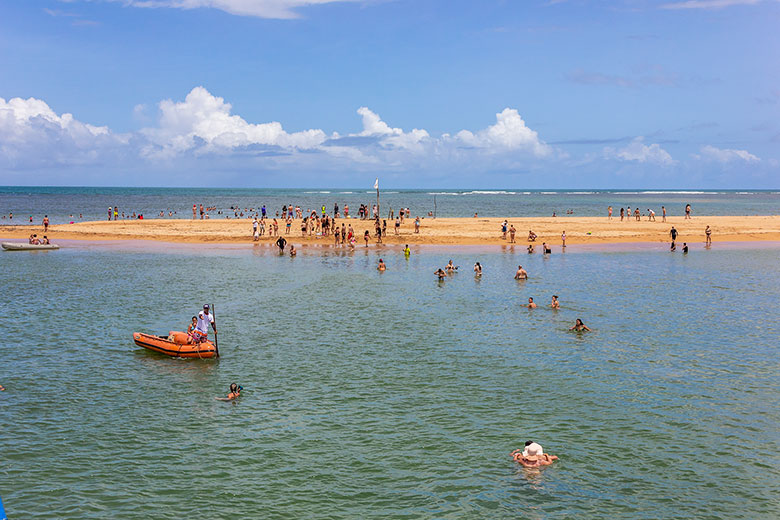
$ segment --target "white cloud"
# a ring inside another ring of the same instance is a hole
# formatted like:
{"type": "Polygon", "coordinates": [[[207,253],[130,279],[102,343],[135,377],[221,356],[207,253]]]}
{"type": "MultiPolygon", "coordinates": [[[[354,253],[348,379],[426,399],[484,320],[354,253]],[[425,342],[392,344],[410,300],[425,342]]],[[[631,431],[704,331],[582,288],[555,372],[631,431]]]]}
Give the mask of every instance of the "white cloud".
{"type": "Polygon", "coordinates": [[[14,98],[7,101],[0,97],[0,161],[11,165],[28,167],[34,165],[73,163],[81,164],[99,160],[101,150],[126,145],[129,137],[111,133],[108,127],[90,125],[77,120],[69,113],[57,114],[44,101],[33,98],[14,98]]]}
{"type": "Polygon", "coordinates": [[[392,128],[386,123],[375,113],[366,107],[361,107],[356,111],[362,117],[363,131],[353,135],[368,137],[378,137],[381,144],[386,147],[397,148],[419,151],[422,151],[422,142],[430,137],[428,132],[423,129],[414,129],[409,132],[405,132],[400,128],[392,128]]]}
{"type": "Polygon", "coordinates": [[[142,159],[149,165],[179,163],[208,155],[215,161],[228,161],[236,165],[255,165],[260,161],[269,166],[309,167],[313,170],[358,166],[369,169],[429,169],[455,165],[466,168],[470,166],[505,168],[527,167],[535,160],[549,157],[554,150],[540,139],[537,132],[528,128],[516,109],[507,108],[496,115],[496,123],[481,130],[463,130],[454,135],[431,136],[427,130],[418,128],[407,130],[390,125],[368,107],[361,107],[356,111],[362,120],[362,130],[357,133],[342,135],[317,129],[288,133],[279,121],[252,123],[234,113],[232,105],[201,86],[192,89],[182,101],[164,100],[158,103],[156,116],[152,117],[148,106],[140,104],[132,108],[133,117],[145,128],[130,134],[114,134],[107,127],[91,125],[78,121],[70,114],[57,115],[43,100],[16,98],[6,102],[0,98],[0,164],[19,169],[45,164],[102,164],[108,162],[118,165],[137,166],[142,159]]]}
{"type": "Polygon", "coordinates": [[[758,157],[744,150],[728,149],[721,149],[710,145],[706,145],[700,149],[700,155],[694,155],[694,158],[714,161],[724,163],[735,161],[742,161],[750,163],[761,161],[758,157]]]}
{"type": "Polygon", "coordinates": [[[188,151],[224,153],[235,149],[256,145],[260,145],[290,149],[312,149],[323,143],[328,138],[322,130],[316,129],[293,133],[287,133],[279,122],[273,122],[258,124],[250,124],[238,115],[231,115],[232,106],[222,98],[214,96],[202,87],[196,87],[188,94],[183,102],[176,102],[165,100],[159,103],[160,116],[158,128],[145,128],[142,132],[152,144],[143,148],[143,154],[152,157],[171,157],[188,151]]]}
{"type": "Polygon", "coordinates": [[[537,157],[544,157],[550,154],[551,148],[539,139],[537,132],[529,129],[516,109],[505,108],[502,112],[496,114],[497,123],[476,133],[466,130],[462,130],[455,135],[455,139],[468,146],[496,151],[523,150],[528,152],[537,157]]]}
{"type": "Polygon", "coordinates": [[[664,4],[660,8],[667,9],[718,9],[738,5],[754,5],[759,3],[763,0],[687,0],[683,1],[664,4]]]}
{"type": "Polygon", "coordinates": [[[120,1],[126,5],[144,8],[177,8],[181,9],[214,8],[234,15],[278,19],[291,19],[300,17],[295,9],[302,7],[338,2],[355,1],[357,0],[113,0],[120,1]]]}
{"type": "Polygon", "coordinates": [[[603,155],[608,158],[612,158],[627,161],[633,161],[643,163],[653,163],[666,166],[674,164],[676,161],[660,145],[656,143],[648,145],[644,145],[644,137],[640,136],[635,138],[628,145],[623,148],[617,149],[610,147],[605,147],[603,151],[603,155]]]}

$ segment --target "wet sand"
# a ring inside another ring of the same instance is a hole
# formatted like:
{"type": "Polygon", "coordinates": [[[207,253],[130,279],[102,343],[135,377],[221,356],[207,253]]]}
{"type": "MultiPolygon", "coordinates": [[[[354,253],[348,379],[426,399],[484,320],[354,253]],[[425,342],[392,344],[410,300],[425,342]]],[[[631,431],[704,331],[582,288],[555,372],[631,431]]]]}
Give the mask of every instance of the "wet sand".
{"type": "MultiPolygon", "coordinates": [[[[562,217],[512,218],[507,220],[517,228],[515,240],[517,244],[528,245],[528,231],[533,230],[538,236],[534,244],[538,246],[545,242],[553,246],[561,246],[561,232],[566,231],[566,245],[583,244],[608,244],[642,242],[666,242],[670,240],[669,231],[673,225],[679,233],[677,242],[699,243],[705,240],[704,230],[707,225],[711,226],[713,242],[780,241],[780,216],[697,216],[689,220],[679,217],[668,217],[666,222],[641,220],[620,221],[619,217],[609,220],[605,217],[562,217]]],[[[55,243],[58,239],[81,240],[147,240],[184,243],[223,244],[252,242],[252,219],[226,219],[192,220],[155,218],[157,219],[83,222],[50,226],[47,235],[55,243]]],[[[400,230],[400,235],[395,235],[394,221],[387,221],[387,236],[382,238],[385,244],[436,245],[500,245],[509,243],[509,233],[506,239],[502,238],[501,225],[504,219],[496,218],[426,218],[421,221],[420,233],[415,235],[413,220],[405,220],[400,230]]],[[[279,222],[279,234],[294,244],[334,244],[333,236],[301,236],[300,220],[294,220],[288,236],[284,222],[279,222]]],[[[26,239],[31,233],[44,234],[42,225],[0,225],[0,237],[7,239],[26,239]]],[[[353,219],[337,219],[338,224],[353,225],[358,247],[364,246],[363,233],[368,229],[372,235],[369,244],[375,244],[373,221],[353,219]]],[[[267,234],[259,239],[261,243],[275,242],[276,238],[267,234]]]]}

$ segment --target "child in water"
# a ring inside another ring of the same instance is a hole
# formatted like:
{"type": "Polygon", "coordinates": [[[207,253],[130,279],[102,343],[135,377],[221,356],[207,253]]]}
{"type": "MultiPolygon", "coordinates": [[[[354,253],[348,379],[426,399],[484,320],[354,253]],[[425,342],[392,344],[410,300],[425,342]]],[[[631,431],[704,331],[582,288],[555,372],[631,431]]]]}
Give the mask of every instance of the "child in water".
{"type": "Polygon", "coordinates": [[[243,388],[235,383],[231,383],[227,397],[223,398],[217,397],[216,400],[226,401],[230,401],[235,399],[240,396],[241,389],[243,388]]]}

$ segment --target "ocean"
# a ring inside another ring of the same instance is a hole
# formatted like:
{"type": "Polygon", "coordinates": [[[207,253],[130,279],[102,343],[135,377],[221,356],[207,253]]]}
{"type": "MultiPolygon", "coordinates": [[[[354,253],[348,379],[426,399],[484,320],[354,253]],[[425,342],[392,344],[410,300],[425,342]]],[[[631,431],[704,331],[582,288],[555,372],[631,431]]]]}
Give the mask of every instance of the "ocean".
{"type": "MultiPolygon", "coordinates": [[[[299,205],[304,211],[313,210],[320,212],[323,204],[331,214],[335,203],[342,213],[347,204],[352,215],[356,215],[359,204],[371,206],[376,203],[376,191],[369,189],[238,189],[154,188],[12,187],[0,187],[0,224],[26,224],[32,215],[34,224],[39,224],[47,214],[52,224],[106,219],[108,207],[117,207],[128,216],[142,214],[147,218],[157,218],[162,210],[168,218],[169,211],[176,218],[192,218],[192,204],[217,207],[211,214],[211,218],[221,218],[227,215],[235,216],[233,208],[258,212],[264,204],[270,216],[274,216],[286,205],[299,205]],[[13,213],[13,221],[7,219],[13,213]]],[[[644,213],[650,208],[661,216],[661,206],[665,206],[669,215],[683,215],[686,203],[692,205],[694,215],[780,215],[780,191],[722,191],[597,190],[397,190],[380,190],[380,213],[385,217],[391,208],[397,213],[399,208],[408,206],[413,216],[425,217],[429,212],[439,217],[473,217],[474,213],[487,217],[531,217],[565,215],[568,210],[575,216],[606,216],[608,206],[613,206],[615,216],[621,207],[639,208],[644,213]]]]}
{"type": "MultiPolygon", "coordinates": [[[[778,355],[780,279],[777,246],[745,244],[681,254],[636,246],[541,256],[501,247],[418,247],[407,261],[397,248],[303,249],[296,258],[280,256],[268,247],[125,243],[71,245],[58,251],[1,253],[2,289],[6,302],[0,382],[7,390],[0,393],[0,491],[9,519],[337,518],[384,519],[552,519],[579,518],[776,519],[780,514],[780,364],[778,355]],[[166,333],[183,327],[206,302],[216,304],[220,360],[175,360],[134,346],[131,332],[166,333]],[[542,471],[521,469],[508,457],[530,439],[561,459],[542,471]],[[440,283],[432,272],[451,259],[461,269],[440,283]],[[238,402],[217,402],[233,381],[245,387],[238,402]],[[582,334],[568,330],[578,317],[594,330],[582,334]],[[529,281],[512,280],[519,263],[530,273],[529,281]],[[485,268],[480,279],[470,270],[476,260],[485,268]],[[560,310],[547,307],[553,293],[560,297],[560,310]],[[531,295],[540,306],[535,310],[521,306],[531,295]],[[383,274],[374,269],[381,256],[389,267],[383,274]]],[[[550,200],[604,200],[615,195],[559,195],[550,200]]],[[[452,196],[453,209],[464,200],[496,204],[493,197],[452,196]]],[[[168,200],[189,201],[193,194],[171,195],[168,200]]],[[[46,200],[39,192],[26,200],[46,200]]],[[[651,195],[667,202],[673,195],[651,195]]]]}

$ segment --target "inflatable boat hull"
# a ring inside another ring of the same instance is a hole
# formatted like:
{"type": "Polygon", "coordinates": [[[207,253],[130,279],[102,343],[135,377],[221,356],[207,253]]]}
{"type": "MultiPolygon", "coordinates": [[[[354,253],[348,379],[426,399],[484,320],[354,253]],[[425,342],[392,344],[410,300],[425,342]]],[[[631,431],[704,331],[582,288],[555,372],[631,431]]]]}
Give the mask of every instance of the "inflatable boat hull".
{"type": "Polygon", "coordinates": [[[138,332],[133,332],[133,339],[136,345],[173,357],[190,358],[197,358],[201,359],[212,358],[216,356],[216,349],[214,345],[211,341],[205,341],[198,344],[186,343],[188,336],[186,333],[173,331],[167,336],[152,335],[138,332]]]}
{"type": "Polygon", "coordinates": [[[55,244],[40,244],[18,243],[3,242],[1,245],[4,250],[9,251],[17,251],[40,250],[54,250],[59,249],[59,246],[55,244]]]}

